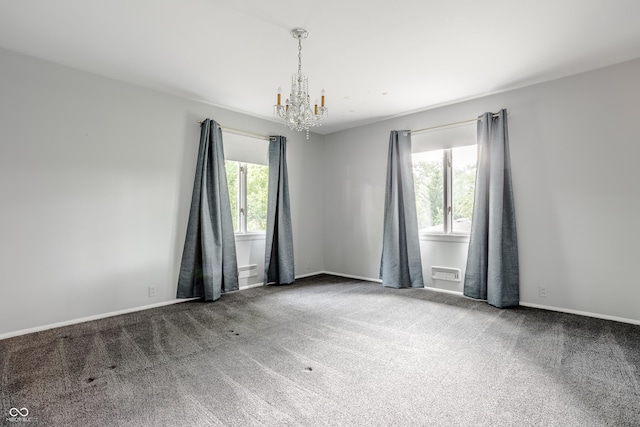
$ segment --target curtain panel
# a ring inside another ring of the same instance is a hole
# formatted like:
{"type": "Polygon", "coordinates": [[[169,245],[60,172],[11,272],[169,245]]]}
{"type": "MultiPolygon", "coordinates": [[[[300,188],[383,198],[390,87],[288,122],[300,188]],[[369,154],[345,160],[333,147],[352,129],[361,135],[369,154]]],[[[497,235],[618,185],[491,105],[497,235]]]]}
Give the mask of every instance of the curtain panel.
{"type": "Polygon", "coordinates": [[[419,239],[411,151],[411,137],[409,131],[391,131],[389,143],[384,213],[383,240],[383,247],[380,268],[380,276],[383,286],[397,288],[424,288],[419,239]]]}
{"type": "Polygon", "coordinates": [[[478,299],[486,299],[489,304],[500,308],[519,305],[519,270],[515,215],[509,149],[507,118],[507,112],[503,109],[495,116],[491,113],[486,113],[479,117],[477,128],[478,142],[478,162],[473,213],[467,262],[464,285],[464,295],[478,299]]]}
{"type": "Polygon", "coordinates": [[[294,282],[295,275],[292,227],[290,209],[286,151],[286,138],[282,136],[274,136],[270,138],[269,151],[269,174],[267,212],[267,224],[265,244],[265,265],[264,284],[270,283],[275,284],[290,284],[294,282]]]}
{"type": "Polygon", "coordinates": [[[239,289],[235,240],[227,182],[222,136],[219,126],[214,120],[206,119],[201,126],[201,135],[189,219],[178,281],[177,298],[201,297],[206,301],[217,300],[223,293],[239,289]]]}

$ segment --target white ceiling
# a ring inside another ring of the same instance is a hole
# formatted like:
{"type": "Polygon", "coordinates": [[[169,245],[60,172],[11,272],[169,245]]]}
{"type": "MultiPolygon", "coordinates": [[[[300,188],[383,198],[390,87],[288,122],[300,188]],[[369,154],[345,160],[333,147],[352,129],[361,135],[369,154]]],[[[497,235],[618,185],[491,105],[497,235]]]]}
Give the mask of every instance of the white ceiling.
{"type": "Polygon", "coordinates": [[[309,30],[309,38],[303,41],[303,72],[308,75],[312,97],[325,88],[329,117],[317,131],[325,134],[385,118],[573,74],[640,57],[640,0],[399,0],[380,2],[361,0],[0,0],[0,46],[94,73],[270,119],[278,85],[288,94],[291,74],[297,70],[297,43],[288,32],[296,26],[309,30]]]}

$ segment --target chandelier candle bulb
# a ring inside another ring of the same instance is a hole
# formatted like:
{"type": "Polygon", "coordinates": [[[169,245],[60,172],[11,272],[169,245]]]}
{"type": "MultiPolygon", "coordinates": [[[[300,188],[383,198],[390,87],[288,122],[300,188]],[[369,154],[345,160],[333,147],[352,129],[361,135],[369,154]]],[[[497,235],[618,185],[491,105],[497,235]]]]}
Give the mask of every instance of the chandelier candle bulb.
{"type": "Polygon", "coordinates": [[[280,86],[278,89],[277,96],[277,105],[281,105],[281,94],[282,90],[280,86]]]}
{"type": "Polygon", "coordinates": [[[316,98],[315,103],[314,110],[314,114],[317,115],[318,113],[318,101],[316,98]]]}
{"type": "Polygon", "coordinates": [[[324,107],[325,105],[325,92],[324,88],[321,92],[321,106],[324,107]]]}

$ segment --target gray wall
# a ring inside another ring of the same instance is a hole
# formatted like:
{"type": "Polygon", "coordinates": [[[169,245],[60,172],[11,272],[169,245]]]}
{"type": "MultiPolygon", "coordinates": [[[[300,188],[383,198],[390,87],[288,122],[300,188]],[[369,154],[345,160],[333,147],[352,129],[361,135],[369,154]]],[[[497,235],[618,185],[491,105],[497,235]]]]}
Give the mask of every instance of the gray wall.
{"type": "MultiPolygon", "coordinates": [[[[283,134],[288,137],[288,155],[294,242],[296,253],[296,275],[323,270],[322,197],[322,136],[312,135],[308,142],[301,133],[289,132],[280,124],[193,102],[64,67],[4,50],[0,50],[0,226],[0,335],[27,329],[173,300],[189,210],[199,138],[198,120],[210,117],[225,126],[262,134],[283,134]],[[148,298],[147,286],[157,287],[157,297],[148,298]]],[[[255,259],[258,241],[238,246],[254,252],[239,254],[239,259],[255,259]]]]}
{"type": "MultiPolygon", "coordinates": [[[[640,322],[640,288],[633,272],[640,226],[635,219],[640,208],[637,186],[640,176],[637,160],[640,152],[635,121],[640,115],[640,60],[530,87],[397,118],[327,136],[312,135],[310,141],[276,123],[129,85],[0,49],[0,251],[0,335],[173,300],[188,213],[199,135],[198,121],[209,116],[226,126],[262,134],[284,134],[289,138],[288,155],[297,275],[323,271],[376,279],[379,271],[386,159],[389,130],[416,129],[472,118],[483,112],[508,108],[521,266],[521,302],[640,322]],[[147,286],[156,286],[159,296],[148,298],[147,286]],[[546,286],[548,297],[538,297],[538,286],[546,286]]],[[[465,268],[466,243],[422,241],[425,276],[431,264],[465,268]]],[[[239,255],[241,259],[255,259],[260,241],[239,245],[253,252],[239,255]]]]}
{"type": "MultiPolygon", "coordinates": [[[[637,219],[640,208],[640,195],[638,191],[640,147],[637,122],[640,115],[640,59],[595,71],[355,128],[327,136],[325,142],[325,212],[325,270],[359,277],[378,278],[381,247],[385,172],[389,131],[395,129],[418,129],[473,118],[486,111],[510,110],[509,126],[521,268],[521,301],[526,304],[545,306],[640,322],[640,284],[632,268],[637,261],[640,224],[637,219]],[[547,298],[539,297],[539,285],[547,288],[547,298]]],[[[430,276],[430,265],[440,265],[465,269],[466,243],[422,241],[424,276],[430,276]]]]}

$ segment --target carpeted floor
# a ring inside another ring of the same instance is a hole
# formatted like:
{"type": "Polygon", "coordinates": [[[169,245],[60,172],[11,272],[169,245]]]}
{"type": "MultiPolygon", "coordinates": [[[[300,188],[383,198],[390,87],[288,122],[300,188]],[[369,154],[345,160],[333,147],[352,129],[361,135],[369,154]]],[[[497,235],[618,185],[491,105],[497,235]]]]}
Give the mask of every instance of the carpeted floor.
{"type": "Polygon", "coordinates": [[[288,287],[260,287],[229,294],[214,303],[188,302],[18,337],[0,341],[0,424],[17,426],[30,419],[33,426],[529,426],[640,426],[640,326],[525,308],[498,310],[484,303],[426,290],[400,290],[383,288],[380,284],[322,275],[303,279],[288,287]],[[30,411],[25,419],[14,409],[30,411]]]}

